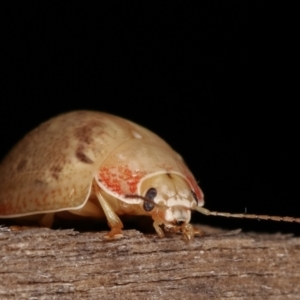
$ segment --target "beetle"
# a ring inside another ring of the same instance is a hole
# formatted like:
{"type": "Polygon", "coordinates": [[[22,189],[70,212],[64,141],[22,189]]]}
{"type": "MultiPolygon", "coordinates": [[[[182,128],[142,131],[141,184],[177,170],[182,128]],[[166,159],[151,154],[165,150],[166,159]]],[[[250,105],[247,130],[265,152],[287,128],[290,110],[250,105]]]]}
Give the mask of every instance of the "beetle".
{"type": "Polygon", "coordinates": [[[204,195],[193,175],[184,162],[181,156],[177,153],[160,137],[143,127],[125,119],[105,113],[92,111],[73,111],[50,119],[29,133],[13,148],[0,165],[0,218],[19,218],[36,221],[42,226],[51,227],[55,214],[67,219],[74,215],[98,219],[105,217],[111,230],[105,237],[110,238],[121,237],[123,225],[119,215],[146,216],[152,217],[154,229],[161,238],[165,232],[181,232],[186,240],[191,240],[196,232],[190,223],[192,210],[208,215],[231,217],[268,219],[280,221],[300,222],[297,218],[223,213],[210,211],[204,208],[204,195]]]}

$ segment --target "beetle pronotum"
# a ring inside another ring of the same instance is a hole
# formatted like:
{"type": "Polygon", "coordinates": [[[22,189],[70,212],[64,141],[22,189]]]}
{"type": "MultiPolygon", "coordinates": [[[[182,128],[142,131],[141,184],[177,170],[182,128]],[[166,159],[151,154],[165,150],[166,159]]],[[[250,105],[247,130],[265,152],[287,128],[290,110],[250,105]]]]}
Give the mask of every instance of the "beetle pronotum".
{"type": "Polygon", "coordinates": [[[206,215],[242,218],[255,218],[278,221],[300,222],[300,218],[282,217],[261,215],[235,214],[210,211],[202,207],[204,203],[204,196],[195,179],[181,157],[162,139],[150,131],[130,121],[104,113],[88,111],[75,111],[52,118],[29,133],[11,150],[0,166],[0,218],[19,218],[35,220],[41,225],[51,227],[55,213],[66,219],[72,215],[76,215],[93,218],[106,218],[111,230],[107,235],[108,238],[121,236],[123,225],[118,215],[143,215],[152,217],[155,230],[160,237],[164,237],[164,232],[182,232],[185,238],[191,240],[196,232],[190,224],[191,211],[197,211],[206,215]]]}

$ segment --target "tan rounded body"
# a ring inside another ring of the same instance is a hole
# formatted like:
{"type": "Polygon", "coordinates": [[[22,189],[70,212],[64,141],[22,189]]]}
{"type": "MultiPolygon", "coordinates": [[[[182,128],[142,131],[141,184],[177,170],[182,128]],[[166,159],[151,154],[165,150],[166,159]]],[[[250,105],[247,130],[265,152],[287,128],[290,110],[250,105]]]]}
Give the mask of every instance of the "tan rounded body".
{"type": "MultiPolygon", "coordinates": [[[[184,163],[182,159],[169,145],[156,135],[143,127],[121,118],[104,113],[88,111],[76,111],[57,116],[42,124],[28,134],[13,148],[0,165],[0,218],[11,218],[63,211],[70,211],[75,214],[99,217],[104,214],[107,218],[112,228],[109,215],[112,211],[116,214],[149,215],[153,217],[153,212],[143,211],[141,204],[145,201],[137,196],[141,195],[145,180],[151,176],[162,178],[162,174],[172,174],[172,182],[179,182],[166,184],[175,190],[180,182],[196,194],[198,203],[193,200],[184,200],[187,204],[187,209],[191,210],[194,205],[203,206],[203,195],[193,176],[184,163]],[[102,209],[94,209],[99,193],[106,203],[100,203],[102,209]],[[102,208],[108,204],[108,211],[102,208]]],[[[176,206],[177,197],[173,198],[169,202],[176,206]]],[[[155,204],[161,206],[163,201],[161,197],[155,204]]],[[[165,201],[164,206],[169,205],[165,201]]]]}

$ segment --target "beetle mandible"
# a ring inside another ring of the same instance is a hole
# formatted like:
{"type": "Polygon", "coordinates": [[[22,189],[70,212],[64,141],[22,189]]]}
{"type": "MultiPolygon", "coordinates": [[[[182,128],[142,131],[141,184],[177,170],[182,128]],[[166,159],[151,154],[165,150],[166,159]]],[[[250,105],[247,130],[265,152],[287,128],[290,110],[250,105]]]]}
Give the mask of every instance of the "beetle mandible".
{"type": "Polygon", "coordinates": [[[107,238],[122,236],[123,225],[119,215],[143,215],[152,217],[155,230],[160,237],[164,237],[164,232],[181,232],[186,240],[191,240],[196,232],[190,224],[191,211],[195,210],[204,214],[229,217],[269,219],[279,221],[300,222],[300,219],[288,217],[263,216],[214,212],[203,208],[204,196],[194,177],[179,154],[174,151],[165,141],[150,131],[130,121],[106,113],[89,111],[74,111],[54,117],[27,134],[8,154],[0,166],[0,218],[14,218],[33,219],[43,226],[51,227],[55,213],[67,219],[70,214],[94,218],[106,218],[111,231],[107,234],[107,238]]]}

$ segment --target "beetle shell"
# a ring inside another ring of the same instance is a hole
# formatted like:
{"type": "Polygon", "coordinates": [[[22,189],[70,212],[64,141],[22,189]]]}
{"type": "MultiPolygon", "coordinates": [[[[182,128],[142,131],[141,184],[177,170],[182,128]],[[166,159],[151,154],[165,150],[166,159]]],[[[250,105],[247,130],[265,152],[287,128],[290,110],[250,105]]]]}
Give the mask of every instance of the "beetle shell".
{"type": "MultiPolygon", "coordinates": [[[[136,210],[135,205],[139,205],[145,201],[145,195],[141,195],[141,187],[148,178],[168,174],[180,178],[187,183],[188,187],[196,196],[196,200],[188,200],[187,208],[191,210],[193,206],[202,206],[204,202],[202,192],[191,173],[180,156],[162,139],[150,131],[130,121],[106,113],[87,111],[76,111],[57,116],[44,123],[26,135],[12,150],[6,157],[0,166],[0,218],[12,218],[63,211],[70,211],[79,214],[81,210],[98,190],[106,200],[104,204],[99,200],[105,215],[108,219],[110,227],[114,227],[107,214],[113,211],[117,214],[143,214],[142,210],[136,210]],[[114,208],[111,198],[117,200],[125,207],[133,207],[125,209],[114,208]],[[108,213],[104,207],[107,203],[108,213]]],[[[152,215],[146,211],[145,215],[152,215]]],[[[181,179],[175,180],[179,183],[181,179]]]]}

